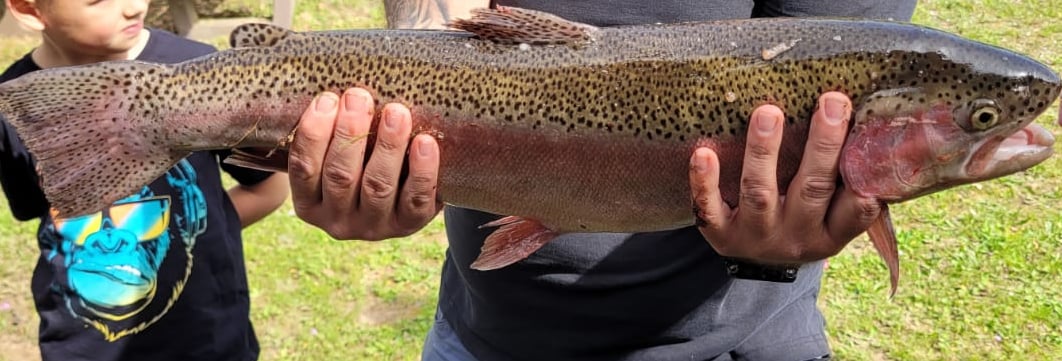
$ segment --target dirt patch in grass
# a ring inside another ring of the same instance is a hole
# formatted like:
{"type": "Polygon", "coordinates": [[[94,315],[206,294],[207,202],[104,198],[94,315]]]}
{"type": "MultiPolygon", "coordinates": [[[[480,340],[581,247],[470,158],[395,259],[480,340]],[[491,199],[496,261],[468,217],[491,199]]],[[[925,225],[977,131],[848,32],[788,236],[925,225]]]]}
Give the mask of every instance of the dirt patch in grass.
{"type": "Polygon", "coordinates": [[[358,316],[358,322],[364,325],[375,326],[386,324],[395,323],[405,320],[415,318],[422,307],[422,302],[401,298],[393,302],[388,302],[376,297],[373,297],[364,301],[358,316]]]}
{"type": "Polygon", "coordinates": [[[0,361],[19,361],[40,360],[41,356],[36,341],[36,329],[38,322],[32,306],[6,300],[0,299],[0,323],[4,327],[0,327],[5,332],[0,332],[0,361]]]}
{"type": "Polygon", "coordinates": [[[32,343],[27,343],[23,338],[18,335],[0,334],[0,360],[9,361],[21,361],[40,360],[41,358],[37,345],[32,343]]]}

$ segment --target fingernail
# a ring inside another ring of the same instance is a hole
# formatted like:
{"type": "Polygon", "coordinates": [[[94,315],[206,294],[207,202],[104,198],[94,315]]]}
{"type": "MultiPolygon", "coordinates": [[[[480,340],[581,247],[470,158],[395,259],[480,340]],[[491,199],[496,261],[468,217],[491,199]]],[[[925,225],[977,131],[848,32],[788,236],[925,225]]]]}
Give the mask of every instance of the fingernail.
{"type": "Polygon", "coordinates": [[[707,162],[707,151],[703,148],[698,148],[695,152],[691,160],[690,168],[696,173],[700,174],[707,173],[708,169],[707,162]]]}
{"type": "Polygon", "coordinates": [[[764,135],[770,135],[774,132],[777,127],[778,120],[777,117],[772,116],[762,111],[755,113],[755,118],[756,126],[759,132],[764,135]]]}
{"type": "Polygon", "coordinates": [[[689,166],[693,169],[693,172],[697,172],[699,174],[703,174],[707,173],[713,169],[709,167],[709,163],[708,159],[712,158],[712,149],[702,147],[697,149],[697,151],[693,152],[693,158],[690,162],[689,166]]]}
{"type": "Polygon", "coordinates": [[[828,97],[824,99],[824,112],[827,120],[830,124],[835,125],[839,124],[844,120],[847,106],[847,102],[845,100],[834,97],[828,97]]]}
{"type": "Polygon", "coordinates": [[[384,125],[387,129],[392,130],[396,130],[399,126],[400,119],[401,117],[398,113],[398,111],[391,108],[386,108],[384,116],[384,125]]]}
{"type": "Polygon", "coordinates": [[[366,102],[364,94],[362,92],[354,91],[347,91],[344,95],[344,105],[347,110],[354,109],[366,102]]]}
{"type": "Polygon", "coordinates": [[[426,137],[418,137],[418,143],[417,145],[418,149],[418,153],[421,157],[426,158],[433,156],[435,152],[433,147],[431,143],[431,140],[426,137]]]}
{"type": "Polygon", "coordinates": [[[695,154],[691,159],[690,163],[690,167],[694,172],[699,174],[705,172],[703,162],[704,164],[703,160],[699,159],[699,157],[695,154]]]}
{"type": "Polygon", "coordinates": [[[338,101],[337,97],[333,94],[329,93],[324,93],[318,97],[315,109],[318,112],[328,112],[333,110],[336,106],[338,101]]]}

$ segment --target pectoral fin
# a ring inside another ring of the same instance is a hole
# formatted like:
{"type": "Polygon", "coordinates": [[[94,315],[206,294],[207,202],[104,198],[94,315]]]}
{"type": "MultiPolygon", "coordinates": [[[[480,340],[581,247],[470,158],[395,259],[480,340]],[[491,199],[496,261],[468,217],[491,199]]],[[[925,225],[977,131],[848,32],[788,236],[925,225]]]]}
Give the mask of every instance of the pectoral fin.
{"type": "Polygon", "coordinates": [[[898,286],[899,276],[899,266],[898,243],[889,212],[887,204],[882,204],[881,212],[879,216],[871,225],[866,232],[878,253],[884,261],[889,270],[891,287],[889,296],[890,298],[894,296],[898,286]]]}
{"type": "Polygon", "coordinates": [[[230,164],[246,168],[272,172],[282,172],[286,173],[288,169],[288,153],[286,149],[233,149],[232,154],[225,158],[224,163],[230,164]]]}
{"type": "Polygon", "coordinates": [[[482,248],[479,257],[471,264],[471,268],[483,271],[501,268],[524,259],[555,238],[558,234],[536,221],[514,216],[508,216],[483,225],[479,228],[494,227],[501,226],[487,237],[482,248]]]}

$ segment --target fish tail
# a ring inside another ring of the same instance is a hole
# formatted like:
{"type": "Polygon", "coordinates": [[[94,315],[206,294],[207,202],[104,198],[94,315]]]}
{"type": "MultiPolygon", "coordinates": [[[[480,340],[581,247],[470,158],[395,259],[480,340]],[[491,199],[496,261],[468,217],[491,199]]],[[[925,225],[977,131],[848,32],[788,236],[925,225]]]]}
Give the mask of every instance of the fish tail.
{"type": "Polygon", "coordinates": [[[151,102],[149,94],[164,74],[173,71],[168,66],[141,62],[123,61],[37,71],[0,85],[0,112],[14,127],[35,160],[41,187],[57,216],[71,217],[95,212],[135,192],[161,175],[190,152],[171,149],[163,120],[166,114],[164,102],[151,102]]]}

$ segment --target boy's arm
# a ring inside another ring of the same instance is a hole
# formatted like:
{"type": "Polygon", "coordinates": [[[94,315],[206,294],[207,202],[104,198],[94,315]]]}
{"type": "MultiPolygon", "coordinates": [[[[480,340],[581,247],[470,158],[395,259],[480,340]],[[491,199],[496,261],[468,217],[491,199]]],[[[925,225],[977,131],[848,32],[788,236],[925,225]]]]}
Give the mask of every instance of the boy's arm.
{"type": "Polygon", "coordinates": [[[489,6],[489,0],[384,0],[388,29],[444,29],[446,23],[457,18],[467,18],[470,14],[471,10],[477,8],[484,8],[489,6]]]}
{"type": "Polygon", "coordinates": [[[46,215],[49,209],[49,205],[43,192],[40,188],[34,162],[31,155],[18,136],[13,126],[0,116],[0,186],[7,198],[8,206],[16,219],[22,221],[30,220],[46,215]]]}
{"type": "Polygon", "coordinates": [[[278,208],[286,199],[289,193],[289,186],[286,174],[282,173],[274,173],[261,181],[252,185],[239,184],[229,189],[228,194],[237,212],[242,227],[246,227],[260,220],[278,208]]]}

